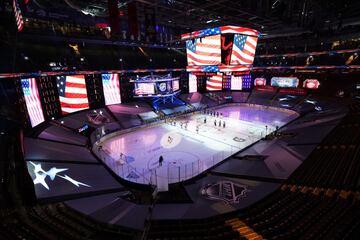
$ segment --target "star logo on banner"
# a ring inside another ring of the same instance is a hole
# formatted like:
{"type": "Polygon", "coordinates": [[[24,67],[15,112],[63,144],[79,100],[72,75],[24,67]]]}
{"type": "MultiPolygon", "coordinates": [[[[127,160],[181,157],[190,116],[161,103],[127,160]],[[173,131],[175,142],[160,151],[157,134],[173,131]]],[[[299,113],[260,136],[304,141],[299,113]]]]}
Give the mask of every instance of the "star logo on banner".
{"type": "Polygon", "coordinates": [[[78,181],[72,178],[65,174],[66,175],[60,175],[59,173],[63,172],[68,170],[68,168],[60,168],[52,167],[50,170],[46,171],[42,169],[41,163],[37,164],[30,161],[30,164],[32,164],[34,168],[33,171],[35,175],[35,179],[33,181],[34,185],[39,184],[41,184],[45,189],[50,190],[48,185],[46,182],[46,177],[49,177],[52,182],[56,177],[57,176],[69,182],[78,187],[83,186],[87,187],[91,187],[91,186],[84,183],[78,181]]]}

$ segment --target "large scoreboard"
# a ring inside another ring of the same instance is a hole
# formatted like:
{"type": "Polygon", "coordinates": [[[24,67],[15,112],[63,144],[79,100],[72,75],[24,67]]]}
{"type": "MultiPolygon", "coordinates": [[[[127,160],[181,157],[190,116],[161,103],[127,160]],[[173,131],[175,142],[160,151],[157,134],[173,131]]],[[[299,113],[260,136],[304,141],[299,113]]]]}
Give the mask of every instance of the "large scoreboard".
{"type": "MultiPolygon", "coordinates": [[[[189,86],[195,83],[195,76],[205,76],[206,86],[206,91],[215,91],[227,88],[234,90],[242,90],[252,85],[247,81],[252,78],[247,73],[252,66],[254,59],[259,33],[257,30],[236,26],[222,26],[220,27],[212,28],[184,34],[180,37],[186,44],[187,60],[188,64],[187,69],[189,73],[189,86]]],[[[193,93],[193,88],[188,90],[193,93]]]]}

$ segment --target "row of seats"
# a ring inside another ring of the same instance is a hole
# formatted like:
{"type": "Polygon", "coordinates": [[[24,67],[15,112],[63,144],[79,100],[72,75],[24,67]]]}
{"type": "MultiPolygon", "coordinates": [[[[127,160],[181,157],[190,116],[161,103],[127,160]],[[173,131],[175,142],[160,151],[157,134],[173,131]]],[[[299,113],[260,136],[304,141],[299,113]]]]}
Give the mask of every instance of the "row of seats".
{"type": "Polygon", "coordinates": [[[98,222],[68,207],[62,203],[57,203],[55,204],[39,205],[32,207],[28,207],[12,209],[11,210],[3,209],[0,212],[0,239],[74,239],[134,239],[134,236],[139,235],[136,231],[113,225],[98,222]]]}
{"type": "Polygon", "coordinates": [[[350,113],[341,122],[323,141],[311,154],[308,158],[293,174],[291,178],[289,178],[288,183],[309,186],[313,186],[338,189],[351,190],[356,190],[360,185],[360,129],[358,123],[349,123],[349,119],[353,119],[357,111],[355,106],[358,105],[353,104],[350,109],[350,113]]]}
{"type": "Polygon", "coordinates": [[[277,191],[268,198],[245,211],[245,214],[239,214],[239,217],[243,218],[246,223],[259,234],[266,239],[336,239],[347,233],[351,232],[351,225],[343,225],[337,229],[338,225],[344,221],[355,224],[360,220],[354,213],[359,213],[359,196],[354,194],[345,196],[339,193],[332,192],[331,194],[324,190],[300,188],[288,188],[284,187],[277,191]]]}

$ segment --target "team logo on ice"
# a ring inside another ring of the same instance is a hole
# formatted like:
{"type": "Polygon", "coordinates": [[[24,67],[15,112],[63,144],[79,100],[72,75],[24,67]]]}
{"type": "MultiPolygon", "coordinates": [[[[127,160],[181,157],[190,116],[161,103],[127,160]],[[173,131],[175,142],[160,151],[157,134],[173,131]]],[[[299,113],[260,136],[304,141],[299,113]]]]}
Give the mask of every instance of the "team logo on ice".
{"type": "Polygon", "coordinates": [[[213,200],[220,200],[225,202],[229,204],[239,203],[240,199],[246,197],[246,193],[248,192],[248,188],[246,185],[235,183],[231,181],[219,181],[219,182],[208,184],[205,186],[200,190],[201,194],[202,195],[206,198],[213,200]]]}

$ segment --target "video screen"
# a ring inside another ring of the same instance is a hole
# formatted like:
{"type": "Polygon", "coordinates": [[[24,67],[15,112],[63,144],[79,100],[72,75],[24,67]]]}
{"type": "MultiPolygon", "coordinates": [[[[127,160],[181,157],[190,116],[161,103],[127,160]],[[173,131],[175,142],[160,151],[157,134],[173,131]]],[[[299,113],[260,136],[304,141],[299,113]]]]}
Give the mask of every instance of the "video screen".
{"type": "Polygon", "coordinates": [[[223,74],[219,72],[217,74],[210,77],[208,79],[206,83],[206,90],[209,91],[218,91],[222,90],[222,82],[223,74]]]}
{"type": "Polygon", "coordinates": [[[156,85],[157,91],[155,91],[159,94],[164,94],[171,91],[171,82],[169,81],[166,81],[162,82],[156,82],[156,85]]]}
{"type": "Polygon", "coordinates": [[[189,66],[198,65],[221,65],[221,35],[214,35],[212,36],[188,40],[186,42],[187,60],[189,66]]]}
{"type": "Polygon", "coordinates": [[[242,90],[242,76],[231,76],[231,90],[242,90]]]}
{"type": "Polygon", "coordinates": [[[254,85],[257,86],[265,86],[266,84],[266,79],[264,78],[256,78],[254,81],[254,85]]]}
{"type": "Polygon", "coordinates": [[[102,74],[103,91],[105,99],[105,104],[108,105],[117,104],[121,103],[120,90],[119,82],[119,78],[118,74],[102,74]]]}
{"type": "Polygon", "coordinates": [[[179,90],[179,80],[174,80],[176,81],[172,81],[172,90],[175,91],[179,90]]]}
{"type": "Polygon", "coordinates": [[[34,127],[43,122],[44,122],[44,117],[40,100],[37,86],[35,78],[30,78],[26,79],[21,79],[21,84],[24,95],[26,105],[30,120],[31,126],[34,127]]]}
{"type": "Polygon", "coordinates": [[[241,76],[242,78],[242,90],[249,89],[251,89],[252,83],[252,81],[251,74],[246,74],[241,76]]]}
{"type": "Polygon", "coordinates": [[[303,83],[303,87],[309,89],[317,89],[319,88],[320,82],[316,79],[306,79],[303,83]]]}
{"type": "Polygon", "coordinates": [[[233,65],[249,65],[253,64],[258,38],[253,36],[249,36],[241,34],[234,34],[233,46],[232,51],[230,64],[233,65]]]}
{"type": "Polygon", "coordinates": [[[271,79],[271,86],[275,87],[286,88],[296,88],[299,84],[299,79],[295,77],[274,77],[272,78],[271,79]]]}
{"type": "Polygon", "coordinates": [[[59,96],[62,113],[65,115],[71,113],[90,108],[89,107],[87,92],[85,80],[85,75],[75,75],[71,76],[57,76],[57,85],[59,96]]]}
{"type": "Polygon", "coordinates": [[[189,93],[192,93],[197,92],[197,79],[196,75],[189,73],[189,93]]]}
{"type": "Polygon", "coordinates": [[[155,92],[154,83],[135,83],[135,95],[150,95],[155,94],[155,92]]]}

